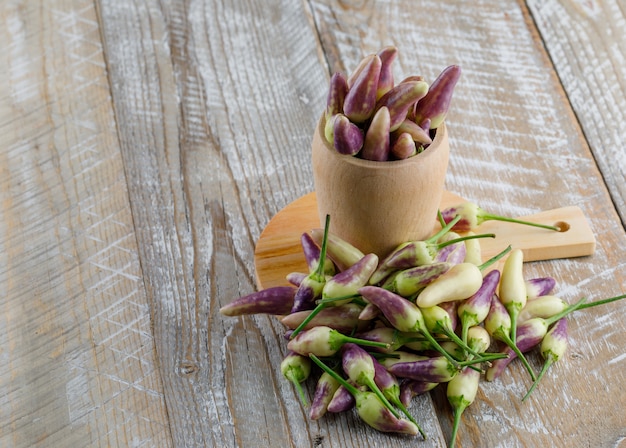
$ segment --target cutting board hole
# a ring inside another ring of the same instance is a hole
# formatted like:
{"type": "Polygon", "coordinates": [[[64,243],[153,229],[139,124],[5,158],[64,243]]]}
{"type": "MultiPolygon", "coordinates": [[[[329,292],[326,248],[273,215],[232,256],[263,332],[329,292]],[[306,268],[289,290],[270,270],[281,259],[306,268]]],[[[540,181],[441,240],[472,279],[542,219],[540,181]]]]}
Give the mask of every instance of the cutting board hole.
{"type": "Polygon", "coordinates": [[[555,227],[557,227],[559,232],[567,232],[570,228],[570,227],[569,223],[563,221],[559,221],[554,224],[555,227]]]}

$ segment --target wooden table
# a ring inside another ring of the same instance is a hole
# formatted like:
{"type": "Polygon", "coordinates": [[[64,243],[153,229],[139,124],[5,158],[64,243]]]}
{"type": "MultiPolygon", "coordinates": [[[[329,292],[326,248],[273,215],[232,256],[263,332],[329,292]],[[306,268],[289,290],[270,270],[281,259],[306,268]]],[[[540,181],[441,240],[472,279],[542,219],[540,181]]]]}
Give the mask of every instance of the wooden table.
{"type": "MultiPolygon", "coordinates": [[[[457,2],[453,1],[252,1],[10,0],[0,3],[0,402],[0,447],[158,446],[279,447],[446,446],[452,413],[440,392],[416,398],[410,408],[429,434],[426,441],[381,434],[360,423],[352,412],[310,421],[292,386],[277,369],[286,351],[282,325],[272,317],[222,318],[219,307],[255,289],[254,247],[263,229],[280,209],[313,189],[309,141],[324,105],[329,77],[335,71],[349,72],[363,56],[390,44],[398,46],[397,77],[420,73],[431,81],[447,64],[460,64],[464,71],[447,121],[452,149],[446,188],[497,213],[519,215],[577,204],[588,217],[598,242],[595,255],[526,265],[527,276],[554,275],[560,296],[570,302],[586,295],[592,301],[626,292],[626,146],[625,0],[576,1],[550,0],[457,2]]],[[[476,403],[464,414],[458,446],[511,447],[624,447],[626,438],[626,302],[576,313],[570,321],[571,346],[566,358],[553,367],[528,402],[518,401],[530,382],[518,363],[499,382],[483,382],[476,403]]],[[[530,356],[537,369],[541,358],[530,356]]]]}

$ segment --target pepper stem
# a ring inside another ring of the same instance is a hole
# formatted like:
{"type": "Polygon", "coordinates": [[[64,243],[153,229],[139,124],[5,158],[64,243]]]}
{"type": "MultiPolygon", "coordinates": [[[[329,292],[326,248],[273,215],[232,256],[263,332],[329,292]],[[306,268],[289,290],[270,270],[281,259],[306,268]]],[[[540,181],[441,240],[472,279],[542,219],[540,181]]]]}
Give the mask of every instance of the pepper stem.
{"type": "Polygon", "coordinates": [[[326,215],[324,232],[323,237],[318,264],[317,268],[315,272],[316,280],[321,283],[325,277],[324,271],[326,258],[327,248],[327,243],[329,231],[330,223],[330,215],[326,215]]]}
{"type": "Polygon", "coordinates": [[[522,401],[525,401],[535,389],[542,378],[549,368],[553,363],[553,358],[548,358],[545,362],[537,378],[522,399],[522,401]]]}
{"type": "Polygon", "coordinates": [[[535,373],[524,355],[510,337],[509,335],[502,331],[500,333],[500,338],[510,349],[514,351],[514,352],[522,362],[529,373],[533,382],[537,378],[535,373]]]}
{"type": "Polygon", "coordinates": [[[622,295],[597,301],[583,304],[580,305],[582,306],[577,307],[577,310],[581,310],[587,308],[593,307],[595,306],[613,302],[619,300],[626,298],[626,294],[622,295]]]}
{"type": "Polygon", "coordinates": [[[432,243],[436,241],[451,230],[454,225],[461,219],[461,215],[456,215],[447,225],[443,226],[441,230],[426,240],[424,241],[427,243],[432,243]]]}
{"type": "Polygon", "coordinates": [[[508,222],[530,226],[556,231],[561,231],[560,227],[525,221],[511,218],[497,215],[489,214],[486,213],[482,215],[483,217],[483,221],[494,220],[508,222]]]}
{"type": "Polygon", "coordinates": [[[349,383],[332,369],[329,367],[315,355],[311,353],[309,356],[315,363],[317,365],[334,379],[347,389],[349,393],[356,397],[360,392],[358,389],[349,383]]]}
{"type": "Polygon", "coordinates": [[[482,271],[495,263],[505,256],[508,253],[512,250],[512,246],[510,244],[509,246],[499,253],[482,264],[478,266],[479,270],[481,270],[482,271]]]}
{"type": "Polygon", "coordinates": [[[461,417],[463,412],[467,406],[462,404],[458,404],[460,405],[454,409],[454,416],[453,427],[449,443],[449,448],[453,448],[455,445],[457,435],[460,424],[461,417]]]}
{"type": "Polygon", "coordinates": [[[496,235],[492,233],[490,234],[486,234],[468,235],[450,240],[437,244],[437,249],[440,249],[449,245],[464,241],[466,240],[482,238],[494,238],[497,236],[496,235]]]}

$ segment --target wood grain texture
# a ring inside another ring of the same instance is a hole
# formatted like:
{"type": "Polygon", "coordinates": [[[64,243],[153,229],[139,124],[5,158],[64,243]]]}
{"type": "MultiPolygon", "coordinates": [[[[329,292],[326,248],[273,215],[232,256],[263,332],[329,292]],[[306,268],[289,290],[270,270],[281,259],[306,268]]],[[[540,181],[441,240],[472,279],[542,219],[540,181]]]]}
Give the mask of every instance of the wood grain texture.
{"type": "Polygon", "coordinates": [[[170,437],[143,282],[109,92],[95,8],[92,1],[52,1],[41,3],[13,1],[0,4],[0,99],[0,284],[0,447],[67,446],[170,446],[170,437]]]}
{"type": "MultiPolygon", "coordinates": [[[[425,442],[378,433],[362,424],[353,413],[328,416],[314,423],[277,367],[287,351],[282,326],[272,317],[222,318],[219,307],[255,289],[254,247],[264,227],[280,209],[313,189],[310,156],[311,137],[325,102],[329,76],[334,70],[350,71],[364,55],[390,44],[398,46],[397,78],[419,73],[431,81],[447,64],[458,63],[464,69],[447,122],[452,152],[446,188],[500,215],[522,216],[570,205],[582,208],[598,241],[592,257],[526,264],[526,276],[554,275],[559,283],[556,293],[570,302],[587,295],[593,301],[626,291],[622,132],[622,60],[624,8],[619,1],[592,2],[478,1],[469,6],[455,1],[247,0],[94,0],[32,2],[9,0],[0,5],[0,205],[0,356],[0,446],[160,446],[279,447],[446,446],[452,417],[442,389],[415,399],[410,408],[430,438],[425,442]],[[604,52],[591,67],[586,58],[604,52]]],[[[499,381],[481,384],[477,403],[465,412],[457,446],[522,447],[616,447],[626,438],[625,341],[624,302],[575,314],[570,324],[571,346],[567,359],[553,367],[529,402],[519,402],[530,382],[518,363],[499,381]]],[[[530,361],[538,369],[541,359],[533,354],[530,361]]]]}
{"type": "Polygon", "coordinates": [[[597,0],[569,2],[565,1],[539,1],[529,0],[528,4],[534,20],[548,51],[557,73],[587,140],[606,181],[613,201],[621,217],[622,222],[626,222],[626,118],[626,80],[626,2],[597,0]]]}

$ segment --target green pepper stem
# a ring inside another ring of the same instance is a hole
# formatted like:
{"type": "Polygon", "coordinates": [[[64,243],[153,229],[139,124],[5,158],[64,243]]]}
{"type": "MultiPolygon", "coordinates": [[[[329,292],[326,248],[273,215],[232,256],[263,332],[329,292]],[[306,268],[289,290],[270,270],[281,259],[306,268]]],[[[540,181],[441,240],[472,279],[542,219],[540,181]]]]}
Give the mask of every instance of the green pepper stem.
{"type": "Polygon", "coordinates": [[[512,246],[510,244],[509,246],[499,253],[482,264],[477,267],[482,271],[488,267],[492,265],[498,261],[508,253],[512,250],[512,246]]]}
{"type": "Polygon", "coordinates": [[[426,240],[424,241],[427,243],[431,243],[436,241],[444,235],[449,232],[456,223],[461,219],[461,215],[456,215],[447,225],[443,226],[441,230],[426,240]]]}
{"type": "Polygon", "coordinates": [[[325,225],[323,237],[318,264],[317,268],[315,272],[316,280],[321,283],[325,278],[325,274],[324,271],[326,258],[328,237],[330,225],[330,215],[326,215],[325,221],[325,225]]]}
{"type": "Polygon", "coordinates": [[[440,249],[449,245],[464,241],[466,240],[482,238],[494,238],[497,236],[496,235],[492,233],[490,234],[486,234],[468,235],[450,240],[437,244],[437,249],[440,249]]]}
{"type": "Polygon", "coordinates": [[[401,417],[398,412],[384,395],[372,378],[367,378],[365,382],[367,387],[376,394],[381,401],[388,410],[393,414],[395,418],[400,419],[401,417]]]}
{"type": "Polygon", "coordinates": [[[553,358],[548,358],[545,362],[537,378],[522,399],[522,401],[525,401],[535,389],[542,378],[554,361],[553,358]]]}
{"type": "Polygon", "coordinates": [[[593,307],[595,306],[613,302],[619,300],[626,298],[626,294],[622,295],[597,301],[583,304],[577,308],[577,310],[581,310],[587,308],[593,307]]]}
{"type": "Polygon", "coordinates": [[[454,411],[454,416],[453,427],[449,443],[449,448],[453,448],[455,445],[457,435],[460,424],[461,415],[467,406],[460,404],[454,411]]]}
{"type": "Polygon", "coordinates": [[[557,314],[546,319],[545,320],[548,326],[556,322],[567,315],[581,308],[586,300],[586,298],[582,298],[576,303],[569,306],[564,310],[557,314]]]}
{"type": "Polygon", "coordinates": [[[332,369],[329,367],[315,355],[311,353],[309,356],[318,366],[347,389],[349,393],[356,397],[361,392],[355,387],[349,383],[332,369]]]}
{"type": "Polygon", "coordinates": [[[398,407],[401,411],[407,418],[410,421],[417,427],[425,441],[427,437],[424,431],[414,418],[408,411],[401,401],[400,401],[397,397],[392,400],[396,407],[398,407]]]}
{"type": "Polygon", "coordinates": [[[560,227],[531,222],[502,216],[489,214],[485,213],[483,216],[483,221],[494,220],[508,222],[530,226],[556,231],[561,231],[560,227]]]}
{"type": "Polygon", "coordinates": [[[518,357],[520,359],[530,375],[532,380],[535,381],[537,377],[535,373],[524,355],[513,341],[509,335],[502,331],[500,333],[500,338],[518,357]]]}
{"type": "Polygon", "coordinates": [[[351,342],[362,346],[367,346],[388,349],[390,348],[390,344],[382,342],[372,341],[369,340],[356,338],[345,335],[341,333],[336,333],[341,335],[341,340],[345,343],[351,342]]]}

